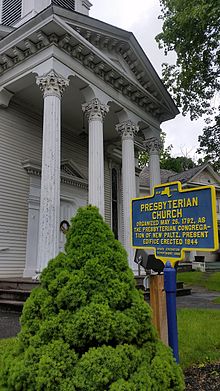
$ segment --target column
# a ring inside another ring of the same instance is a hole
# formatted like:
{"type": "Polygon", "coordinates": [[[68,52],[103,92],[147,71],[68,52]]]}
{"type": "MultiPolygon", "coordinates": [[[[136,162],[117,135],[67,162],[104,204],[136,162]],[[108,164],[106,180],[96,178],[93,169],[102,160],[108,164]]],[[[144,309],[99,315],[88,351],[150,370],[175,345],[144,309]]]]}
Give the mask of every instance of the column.
{"type": "Polygon", "coordinates": [[[157,185],[161,183],[160,167],[160,158],[159,154],[161,147],[162,149],[162,144],[161,140],[155,137],[150,137],[152,138],[148,138],[145,142],[145,145],[146,149],[149,154],[149,161],[150,181],[150,193],[152,194],[153,189],[155,185],[157,185]]]}
{"type": "Polygon", "coordinates": [[[37,272],[40,273],[47,265],[48,261],[56,256],[59,251],[59,234],[60,212],[60,170],[61,118],[61,99],[66,87],[69,85],[69,81],[51,70],[49,73],[37,78],[36,81],[42,91],[44,100],[43,125],[42,165],[41,178],[40,214],[39,225],[37,272]]]}
{"type": "Polygon", "coordinates": [[[129,266],[134,270],[134,251],[131,246],[130,216],[131,199],[136,197],[135,167],[134,144],[134,135],[140,128],[131,121],[129,120],[121,123],[116,126],[116,130],[121,134],[122,138],[122,184],[123,206],[123,212],[124,234],[124,246],[128,254],[129,266]]]}
{"type": "Polygon", "coordinates": [[[102,104],[96,97],[90,102],[82,105],[82,109],[85,113],[88,119],[89,125],[89,161],[88,165],[89,179],[89,191],[88,200],[89,204],[93,205],[98,207],[101,214],[104,218],[104,156],[103,133],[103,122],[105,117],[109,110],[109,106],[102,104]]]}

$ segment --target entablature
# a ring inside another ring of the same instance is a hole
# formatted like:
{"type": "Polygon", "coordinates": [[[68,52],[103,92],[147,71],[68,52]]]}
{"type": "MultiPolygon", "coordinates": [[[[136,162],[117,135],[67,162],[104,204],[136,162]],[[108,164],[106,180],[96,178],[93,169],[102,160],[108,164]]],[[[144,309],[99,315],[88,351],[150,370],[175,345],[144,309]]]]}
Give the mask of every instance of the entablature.
{"type": "MultiPolygon", "coordinates": [[[[119,40],[117,41],[110,37],[104,39],[96,40],[94,33],[90,40],[83,29],[79,34],[79,27],[72,28],[68,25],[59,17],[52,15],[48,23],[40,28],[36,26],[35,31],[27,29],[26,34],[22,34],[18,40],[18,34],[15,45],[10,46],[7,41],[6,47],[1,41],[0,50],[0,83],[1,81],[1,76],[33,56],[51,46],[55,46],[82,65],[82,67],[90,71],[102,80],[108,85],[128,99],[146,113],[160,123],[173,117],[162,100],[158,100],[150,91],[146,84],[151,82],[146,80],[144,85],[143,72],[136,64],[137,61],[130,57],[128,43],[119,40]],[[136,66],[136,80],[130,76],[112,60],[101,51],[102,45],[106,45],[112,50],[120,52],[124,59],[130,58],[127,62],[128,64],[130,60],[130,67],[136,66]]],[[[32,22],[31,20],[27,25],[32,22]]]]}

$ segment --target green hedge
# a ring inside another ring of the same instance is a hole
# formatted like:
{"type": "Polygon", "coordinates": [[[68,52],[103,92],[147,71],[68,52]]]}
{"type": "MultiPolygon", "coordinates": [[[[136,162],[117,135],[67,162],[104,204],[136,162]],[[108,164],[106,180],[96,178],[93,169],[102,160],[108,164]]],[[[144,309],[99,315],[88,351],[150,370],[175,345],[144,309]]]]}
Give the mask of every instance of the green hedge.
{"type": "Polygon", "coordinates": [[[41,286],[33,291],[24,308],[21,319],[22,328],[15,345],[10,349],[5,357],[0,377],[3,386],[9,391],[105,391],[153,391],[184,390],[182,371],[175,363],[170,350],[159,341],[151,322],[151,310],[135,287],[133,274],[128,265],[126,253],[98,212],[97,208],[89,206],[80,209],[72,220],[64,252],[49,262],[48,267],[41,273],[41,286]]]}

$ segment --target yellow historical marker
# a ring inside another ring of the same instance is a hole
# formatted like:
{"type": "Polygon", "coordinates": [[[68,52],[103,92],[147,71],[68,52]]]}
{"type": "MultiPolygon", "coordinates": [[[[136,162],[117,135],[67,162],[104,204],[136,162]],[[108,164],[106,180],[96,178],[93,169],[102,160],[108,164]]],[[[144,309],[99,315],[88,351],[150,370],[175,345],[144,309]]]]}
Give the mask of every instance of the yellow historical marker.
{"type": "MultiPolygon", "coordinates": [[[[214,251],[218,249],[218,232],[216,206],[216,198],[214,186],[206,186],[189,189],[182,189],[180,182],[174,182],[155,186],[152,196],[132,199],[131,208],[131,237],[132,247],[138,249],[153,250],[156,258],[165,262],[169,260],[174,268],[176,262],[183,259],[185,251],[199,250],[200,251],[214,251]]],[[[150,298],[151,305],[153,309],[153,321],[157,329],[162,340],[166,343],[167,338],[166,329],[165,305],[166,301],[163,289],[163,276],[155,276],[151,277],[150,298]]]]}

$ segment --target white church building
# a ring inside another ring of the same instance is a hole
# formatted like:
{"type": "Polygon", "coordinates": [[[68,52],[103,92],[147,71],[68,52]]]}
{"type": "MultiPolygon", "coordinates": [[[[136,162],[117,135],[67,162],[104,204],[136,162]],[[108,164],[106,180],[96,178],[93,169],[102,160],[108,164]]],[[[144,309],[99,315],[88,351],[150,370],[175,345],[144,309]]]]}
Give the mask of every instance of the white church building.
{"type": "Polygon", "coordinates": [[[96,205],[105,219],[128,252],[130,266],[134,269],[134,255],[130,245],[130,199],[139,193],[139,170],[137,162],[138,153],[147,148],[150,155],[150,176],[151,186],[160,183],[160,173],[158,149],[162,122],[172,119],[178,114],[178,110],[160,79],[133,34],[90,17],[89,11],[92,4],[87,0],[0,0],[0,214],[0,278],[13,277],[31,277],[44,268],[48,261],[62,251],[65,243],[65,235],[60,228],[61,221],[69,221],[79,207],[88,204],[96,205]]]}

